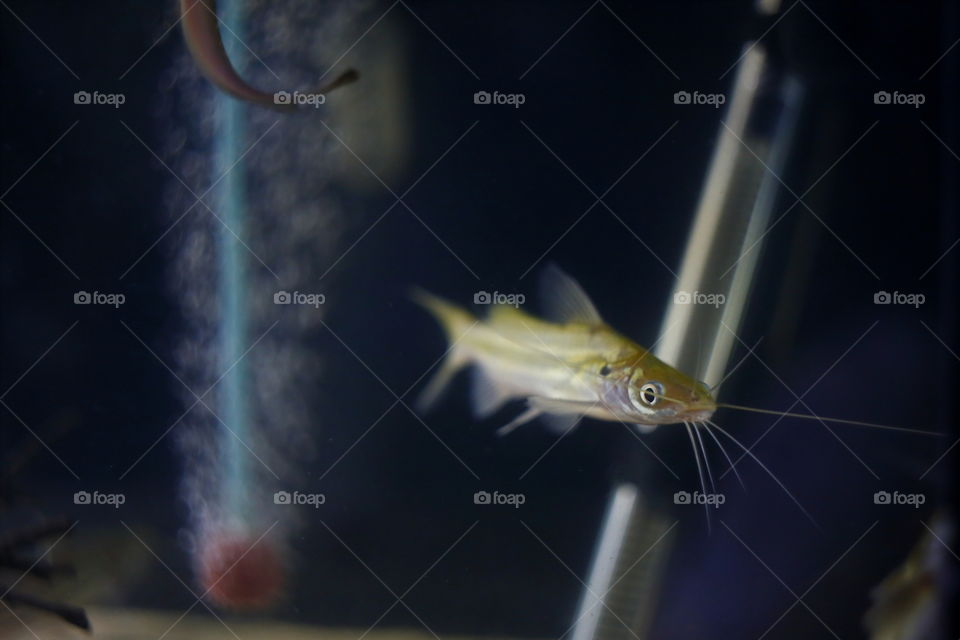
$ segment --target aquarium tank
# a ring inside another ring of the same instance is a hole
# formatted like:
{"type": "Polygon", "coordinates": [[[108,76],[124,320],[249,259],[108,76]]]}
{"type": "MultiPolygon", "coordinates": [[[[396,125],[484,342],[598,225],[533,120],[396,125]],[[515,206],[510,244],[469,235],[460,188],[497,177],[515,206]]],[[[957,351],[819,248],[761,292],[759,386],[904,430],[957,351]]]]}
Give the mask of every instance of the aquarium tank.
{"type": "Polygon", "coordinates": [[[0,638],[441,640],[445,639],[684,640],[936,640],[960,637],[957,520],[960,223],[958,105],[960,10],[955,2],[702,1],[170,0],[149,3],[0,0],[0,69],[4,83],[0,161],[0,638]]]}

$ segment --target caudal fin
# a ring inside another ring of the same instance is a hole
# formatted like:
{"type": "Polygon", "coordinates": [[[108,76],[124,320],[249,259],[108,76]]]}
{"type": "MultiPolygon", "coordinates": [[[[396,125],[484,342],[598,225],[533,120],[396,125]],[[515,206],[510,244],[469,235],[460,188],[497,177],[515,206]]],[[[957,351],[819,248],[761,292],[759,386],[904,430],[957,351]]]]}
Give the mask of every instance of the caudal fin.
{"type": "Polygon", "coordinates": [[[445,332],[449,345],[447,353],[434,376],[420,394],[415,404],[418,412],[425,413],[432,409],[451,381],[459,371],[470,363],[470,359],[460,343],[461,339],[477,322],[476,318],[466,310],[416,287],[411,291],[410,298],[434,316],[445,332]]]}

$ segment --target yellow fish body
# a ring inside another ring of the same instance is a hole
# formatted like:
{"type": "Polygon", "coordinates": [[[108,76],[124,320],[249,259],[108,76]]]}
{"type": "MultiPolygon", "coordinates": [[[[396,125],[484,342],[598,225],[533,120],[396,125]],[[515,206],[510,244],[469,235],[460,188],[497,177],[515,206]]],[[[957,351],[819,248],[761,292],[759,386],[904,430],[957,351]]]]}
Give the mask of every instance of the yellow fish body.
{"type": "Polygon", "coordinates": [[[705,422],[717,408],[708,387],[656,358],[651,352],[607,326],[582,288],[556,267],[548,267],[542,280],[548,319],[539,319],[511,305],[494,305],[484,319],[426,292],[416,291],[413,298],[435,316],[446,332],[450,345],[449,353],[437,374],[424,390],[417,405],[422,411],[431,408],[454,375],[468,365],[474,368],[473,407],[478,418],[491,414],[511,399],[527,399],[528,409],[501,429],[505,432],[540,416],[557,429],[571,428],[583,417],[632,423],[651,429],[658,425],[705,422]]]}

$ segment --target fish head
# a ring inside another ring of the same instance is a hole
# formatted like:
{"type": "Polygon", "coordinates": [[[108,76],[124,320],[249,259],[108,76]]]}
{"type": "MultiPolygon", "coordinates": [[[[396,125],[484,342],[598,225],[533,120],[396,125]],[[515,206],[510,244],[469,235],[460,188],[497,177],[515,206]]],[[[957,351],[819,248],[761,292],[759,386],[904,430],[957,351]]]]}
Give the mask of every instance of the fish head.
{"type": "Polygon", "coordinates": [[[716,404],[712,394],[706,385],[655,358],[649,353],[643,358],[632,366],[624,399],[628,402],[628,412],[631,420],[643,424],[657,425],[690,422],[702,422],[710,418],[716,410],[716,404]]]}

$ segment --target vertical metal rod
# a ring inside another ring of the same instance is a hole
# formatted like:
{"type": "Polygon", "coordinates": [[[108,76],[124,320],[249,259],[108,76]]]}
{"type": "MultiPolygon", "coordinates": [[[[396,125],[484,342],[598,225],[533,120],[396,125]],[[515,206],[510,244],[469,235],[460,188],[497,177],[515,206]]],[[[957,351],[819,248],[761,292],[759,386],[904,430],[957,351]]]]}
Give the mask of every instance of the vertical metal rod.
{"type": "MultiPolygon", "coordinates": [[[[738,331],[746,307],[779,183],[777,176],[785,166],[802,98],[802,88],[793,78],[779,78],[761,44],[749,43],[738,68],[728,111],[719,135],[687,245],[673,300],[668,301],[656,355],[676,367],[697,377],[712,386],[720,383],[736,340],[730,331],[738,331]],[[692,298],[696,293],[723,295],[726,301],[719,306],[683,302],[682,293],[692,298]]],[[[656,551],[638,561],[667,529],[665,520],[645,507],[640,489],[631,483],[620,483],[612,492],[573,633],[574,640],[608,640],[645,637],[649,629],[659,581],[670,545],[658,542],[656,551]]]]}

